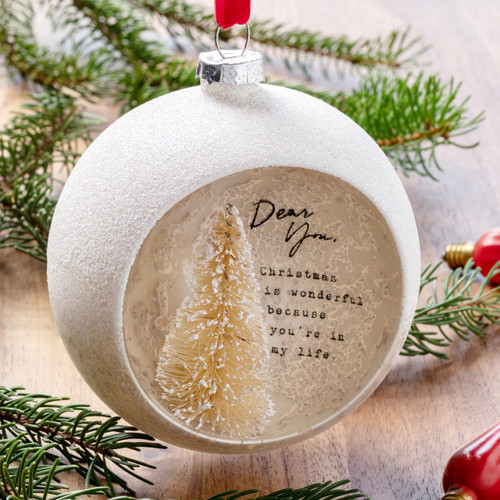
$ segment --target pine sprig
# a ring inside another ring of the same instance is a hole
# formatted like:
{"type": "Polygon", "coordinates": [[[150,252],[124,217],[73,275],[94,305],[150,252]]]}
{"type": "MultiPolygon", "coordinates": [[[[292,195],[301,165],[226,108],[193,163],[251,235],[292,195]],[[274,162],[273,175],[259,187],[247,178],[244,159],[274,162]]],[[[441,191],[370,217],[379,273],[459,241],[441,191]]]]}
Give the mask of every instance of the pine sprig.
{"type": "Polygon", "coordinates": [[[451,80],[443,83],[436,74],[428,77],[421,73],[417,76],[393,77],[381,74],[372,75],[363,80],[359,88],[350,93],[312,90],[304,85],[279,82],[275,83],[301,91],[320,99],[337,108],[358,123],[378,144],[397,167],[406,175],[413,172],[436,180],[435,170],[441,170],[437,157],[436,147],[447,145],[454,145],[464,148],[475,147],[478,143],[466,144],[457,144],[455,138],[473,131],[484,118],[484,113],[469,118],[466,105],[470,97],[460,100],[458,94],[460,87],[451,80]]]}
{"type": "Polygon", "coordinates": [[[12,0],[8,2],[0,0],[0,53],[4,55],[6,64],[11,70],[15,70],[24,78],[47,88],[65,91],[71,90],[81,95],[84,94],[89,98],[103,94],[106,87],[104,77],[107,61],[102,51],[98,50],[87,51],[81,44],[74,43],[70,51],[56,50],[43,46],[37,39],[33,30],[33,20],[35,16],[35,9],[33,4],[20,0],[12,0]]]}
{"type": "Polygon", "coordinates": [[[447,275],[440,291],[438,270],[441,263],[434,266],[429,265],[423,270],[421,280],[420,293],[431,288],[432,292],[424,306],[416,310],[412,325],[401,354],[408,356],[431,354],[444,359],[448,357],[441,349],[449,346],[453,342],[452,334],[465,341],[469,340],[473,334],[483,338],[485,328],[491,324],[500,325],[500,286],[489,288],[488,283],[492,276],[500,273],[500,261],[493,268],[476,290],[476,286],[480,268],[473,269],[474,264],[471,259],[463,268],[458,268],[447,275]]]}
{"type": "Polygon", "coordinates": [[[33,102],[24,104],[23,110],[14,116],[9,126],[0,132],[0,248],[12,247],[45,262],[48,234],[56,202],[53,196],[53,170],[58,166],[70,170],[79,156],[82,145],[90,142],[92,133],[100,119],[83,113],[73,98],[56,91],[33,95],[33,102]]]}
{"type": "MultiPolygon", "coordinates": [[[[343,96],[337,103],[338,108],[363,127],[377,142],[394,164],[400,167],[405,175],[411,172],[437,180],[433,170],[441,170],[436,154],[436,147],[446,145],[458,145],[453,139],[475,130],[484,117],[483,112],[469,118],[466,105],[470,97],[459,101],[460,84],[456,85],[453,80],[442,82],[438,76],[425,77],[421,72],[417,77],[390,78],[385,75],[366,78],[360,87],[351,94],[343,96]]],[[[475,147],[477,143],[465,145],[460,143],[460,147],[475,147]]]]}
{"type": "Polygon", "coordinates": [[[154,468],[146,462],[123,455],[124,450],[140,451],[145,448],[165,448],[151,437],[139,432],[133,427],[120,424],[119,419],[90,409],[86,404],[65,404],[66,399],[37,394],[29,394],[18,388],[0,387],[0,443],[10,444],[15,439],[24,444],[34,443],[44,448],[43,454],[56,465],[59,455],[71,465],[77,465],[76,471],[85,478],[86,489],[93,485],[104,485],[109,496],[116,495],[115,484],[131,494],[135,494],[121,474],[127,474],[148,483],[136,470],[141,467],[154,468]]]}
{"type": "MultiPolygon", "coordinates": [[[[122,103],[122,113],[127,111],[154,98],[172,91],[198,84],[195,74],[195,64],[190,60],[185,60],[166,50],[158,40],[148,24],[144,20],[144,10],[138,10],[133,3],[126,0],[117,1],[101,0],[73,0],[71,4],[66,5],[57,15],[64,18],[64,25],[74,25],[73,37],[80,38],[79,31],[85,30],[90,37],[93,45],[102,46],[101,51],[107,50],[108,64],[115,68],[112,78],[113,84],[113,95],[117,101],[122,103]]],[[[61,8],[57,3],[56,8],[61,8]]]]}
{"type": "Polygon", "coordinates": [[[166,50],[155,37],[155,33],[143,19],[144,11],[139,11],[128,1],[76,0],[72,2],[46,0],[55,30],[63,30],[65,47],[61,47],[59,51],[42,46],[33,33],[32,25],[34,5],[30,0],[14,0],[7,10],[0,12],[0,45],[0,51],[5,55],[7,66],[26,79],[50,89],[71,91],[86,100],[109,95],[123,103],[122,113],[153,98],[171,91],[197,84],[194,61],[182,59],[166,50]]]}
{"type": "Polygon", "coordinates": [[[117,91],[117,100],[123,103],[120,112],[122,114],[150,100],[176,90],[194,86],[199,84],[196,74],[195,68],[191,61],[176,58],[171,60],[167,60],[153,66],[135,65],[130,72],[123,74],[120,81],[122,85],[117,91]]]}
{"type": "MultiPolygon", "coordinates": [[[[143,17],[131,3],[126,0],[72,0],[72,4],[66,9],[65,13],[69,14],[72,6],[81,12],[87,22],[84,26],[93,30],[94,36],[102,36],[126,61],[149,64],[154,64],[158,58],[163,58],[164,56],[160,43],[156,40],[151,38],[152,31],[148,24],[144,21],[143,17]]],[[[68,16],[68,20],[73,19],[73,23],[81,24],[82,18],[68,16]]]]}
{"type": "Polygon", "coordinates": [[[59,92],[46,92],[30,96],[34,101],[23,104],[22,110],[14,115],[9,126],[0,131],[0,180],[4,191],[6,187],[12,187],[17,180],[36,174],[51,172],[55,166],[61,165],[69,169],[74,165],[80,154],[81,146],[90,143],[95,127],[102,120],[83,111],[72,97],[59,92]]]}
{"type": "Polygon", "coordinates": [[[191,4],[182,0],[171,0],[167,1],[157,0],[134,0],[134,4],[153,14],[157,15],[165,21],[168,31],[175,40],[180,36],[185,36],[192,40],[199,40],[201,35],[213,35],[216,28],[216,24],[214,18],[213,13],[196,5],[191,4]]]}
{"type": "Polygon", "coordinates": [[[37,499],[44,500],[48,498],[52,500],[74,499],[78,498],[83,494],[87,495],[94,494],[106,494],[109,488],[102,486],[95,487],[69,492],[67,486],[60,482],[59,475],[79,468],[76,464],[64,465],[58,457],[52,462],[48,455],[56,445],[52,443],[43,445],[24,441],[24,435],[21,434],[11,439],[0,439],[0,498],[12,500],[17,499],[37,499]]]}
{"type": "MultiPolygon", "coordinates": [[[[122,455],[122,449],[137,451],[146,447],[163,448],[150,437],[140,433],[131,427],[120,425],[117,418],[111,418],[84,405],[78,404],[61,404],[67,399],[23,392],[21,388],[0,387],[0,498],[12,500],[64,500],[76,499],[92,494],[116,495],[114,484],[133,494],[123,477],[109,470],[108,461],[118,467],[120,474],[124,472],[143,480],[134,470],[138,467],[152,467],[145,463],[122,455]],[[85,489],[76,491],[65,491],[68,487],[60,482],[59,475],[72,470],[86,477],[85,489]]],[[[343,480],[334,483],[330,481],[297,489],[284,489],[251,499],[268,500],[325,500],[336,499],[343,500],[368,499],[357,489],[344,489],[349,481],[343,480]]],[[[258,490],[237,491],[233,490],[215,495],[206,500],[233,500],[255,494],[258,490]]],[[[121,496],[113,500],[136,500],[132,497],[121,496]]]]}
{"type": "MultiPolygon", "coordinates": [[[[0,248],[12,247],[45,262],[48,233],[56,203],[52,195],[53,180],[52,169],[57,164],[71,168],[79,156],[78,141],[89,142],[93,130],[97,123],[96,118],[82,113],[74,99],[59,92],[54,91],[34,96],[34,102],[25,105],[23,112],[16,114],[7,128],[0,133],[0,248]]],[[[407,137],[408,143],[413,139],[416,148],[420,147],[420,155],[428,148],[433,152],[428,161],[435,161],[434,149],[437,144],[451,141],[452,134],[460,135],[460,127],[474,127],[482,116],[467,120],[464,116],[465,110],[464,104],[455,104],[456,88],[447,96],[444,91],[447,85],[437,85],[435,76],[431,78],[429,83],[419,76],[418,84],[412,88],[418,93],[422,87],[440,88],[442,106],[425,106],[418,112],[418,100],[402,83],[397,85],[401,92],[392,95],[390,101],[394,114],[398,108],[404,117],[406,103],[415,103],[409,117],[421,116],[424,126],[420,136],[407,137]],[[450,125],[446,136],[440,139],[428,137],[430,133],[441,126],[438,117],[450,125]],[[433,127],[425,129],[426,120],[433,123],[433,127]],[[426,112],[433,109],[433,114],[426,112]]],[[[462,327],[456,315],[446,315],[446,322],[438,324],[440,337],[420,329],[416,323],[411,331],[402,354],[410,355],[430,353],[445,357],[434,347],[446,347],[449,342],[443,326],[447,325],[459,333],[462,327]]],[[[343,94],[323,93],[323,99],[340,107],[351,106],[352,115],[365,129],[376,131],[375,117],[369,114],[370,105],[365,106],[363,112],[356,115],[355,98],[351,100],[343,94]]],[[[482,320],[470,331],[480,333],[488,321],[497,322],[498,315],[497,302],[490,300],[483,309],[482,320]]],[[[368,103],[371,98],[371,88],[368,84],[363,87],[365,93],[358,92],[358,98],[368,103]]],[[[393,140],[394,144],[386,146],[395,152],[397,147],[403,148],[399,152],[405,151],[406,142],[393,140]]],[[[143,93],[149,86],[138,88],[138,99],[147,97],[143,93]]],[[[424,274],[422,280],[426,283],[433,281],[435,275],[431,273],[430,277],[424,274]]],[[[438,321],[437,317],[430,315],[427,324],[438,321]]],[[[417,311],[416,321],[422,321],[421,312],[417,311]]],[[[471,284],[478,272],[472,272],[471,284]]],[[[404,138],[404,129],[398,133],[404,138]]],[[[386,126],[381,118],[381,127],[386,126]]],[[[154,92],[154,86],[149,91],[154,92]]]]}
{"type": "MultiPolygon", "coordinates": [[[[325,483],[313,484],[303,488],[295,489],[285,489],[270,493],[266,495],[255,497],[252,496],[245,500],[324,500],[337,499],[342,500],[369,499],[357,489],[353,489],[345,490],[343,487],[350,482],[347,480],[343,480],[334,483],[330,481],[325,483]]],[[[235,490],[218,494],[208,498],[207,500],[235,500],[245,496],[254,494],[258,490],[239,491],[235,490]]]]}
{"type": "MultiPolygon", "coordinates": [[[[265,51],[269,49],[282,52],[282,57],[289,68],[295,63],[309,78],[311,62],[318,59],[321,63],[321,67],[326,77],[329,72],[329,62],[343,63],[352,68],[387,68],[396,69],[415,64],[420,56],[426,49],[419,46],[420,38],[411,38],[408,30],[402,32],[394,31],[386,37],[378,37],[374,39],[356,39],[352,40],[345,36],[336,37],[323,35],[322,33],[305,30],[285,29],[280,25],[275,25],[269,21],[252,23],[251,30],[251,38],[265,51]]],[[[237,34],[241,37],[246,36],[241,29],[237,34]]]]}
{"type": "MultiPolygon", "coordinates": [[[[385,38],[351,40],[345,36],[336,37],[323,35],[322,33],[297,29],[288,29],[271,21],[253,21],[251,23],[250,37],[256,43],[262,51],[279,51],[291,67],[293,61],[308,74],[307,65],[311,62],[310,57],[343,62],[353,66],[373,68],[378,67],[400,68],[416,61],[425,48],[419,46],[420,38],[410,38],[409,30],[402,32],[395,31],[385,38]]],[[[216,26],[213,16],[209,11],[192,5],[182,0],[136,0],[135,3],[164,19],[173,37],[183,35],[198,41],[201,35],[213,36],[216,26]]],[[[221,37],[227,39],[235,37],[247,38],[246,28],[229,30],[221,37]]]]}
{"type": "Polygon", "coordinates": [[[49,230],[57,201],[51,197],[52,187],[49,174],[31,177],[27,181],[19,178],[15,183],[12,190],[0,196],[0,248],[12,247],[41,261],[45,262],[49,230]]]}

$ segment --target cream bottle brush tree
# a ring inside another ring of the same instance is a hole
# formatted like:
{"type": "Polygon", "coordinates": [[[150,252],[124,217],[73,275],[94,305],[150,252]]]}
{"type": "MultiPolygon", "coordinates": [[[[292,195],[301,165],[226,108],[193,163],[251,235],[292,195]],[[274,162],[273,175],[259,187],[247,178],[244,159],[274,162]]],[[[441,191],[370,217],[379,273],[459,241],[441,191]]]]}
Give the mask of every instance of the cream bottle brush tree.
{"type": "Polygon", "coordinates": [[[163,398],[175,416],[198,429],[210,431],[226,436],[251,436],[261,432],[273,413],[273,404],[267,391],[269,351],[262,314],[258,283],[252,268],[251,250],[236,207],[229,204],[217,213],[193,270],[193,283],[191,295],[185,298],[176,315],[175,324],[167,337],[159,358],[156,377],[163,391],[163,398]]]}

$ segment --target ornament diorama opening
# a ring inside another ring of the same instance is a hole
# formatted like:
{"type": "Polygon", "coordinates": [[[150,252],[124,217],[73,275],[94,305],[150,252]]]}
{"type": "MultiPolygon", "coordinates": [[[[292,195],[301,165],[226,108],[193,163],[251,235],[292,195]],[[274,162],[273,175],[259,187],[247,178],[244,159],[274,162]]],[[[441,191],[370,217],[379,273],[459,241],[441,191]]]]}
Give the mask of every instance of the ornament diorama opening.
{"type": "Polygon", "coordinates": [[[168,443],[208,452],[240,453],[280,447],[305,439],[333,425],[361,404],[378,386],[402,347],[417,304],[420,270],[418,236],[410,204],[395,171],[377,145],[357,124],[332,107],[303,93],[263,83],[262,58],[254,52],[202,53],[198,70],[203,85],[162,96],[131,111],[107,128],[84,153],[64,187],[53,218],[48,247],[48,277],[50,297],[57,328],[71,356],[87,382],[110,408],[136,427],[168,443]]]}

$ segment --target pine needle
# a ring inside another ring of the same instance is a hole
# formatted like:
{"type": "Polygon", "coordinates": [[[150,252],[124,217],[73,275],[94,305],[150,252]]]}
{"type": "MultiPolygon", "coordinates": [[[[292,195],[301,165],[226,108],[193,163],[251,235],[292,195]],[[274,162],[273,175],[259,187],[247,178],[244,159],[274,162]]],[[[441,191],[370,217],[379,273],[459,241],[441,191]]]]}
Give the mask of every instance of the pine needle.
{"type": "MultiPolygon", "coordinates": [[[[295,28],[290,29],[270,21],[251,20],[251,39],[263,53],[274,54],[277,50],[289,66],[297,66],[307,72],[307,66],[311,66],[311,57],[345,63],[352,67],[365,67],[370,68],[381,67],[398,68],[414,63],[427,48],[420,46],[420,38],[411,38],[408,30],[402,32],[394,31],[384,38],[380,37],[373,39],[350,39],[346,36],[327,36],[321,33],[295,28]]],[[[212,39],[216,26],[213,15],[208,11],[181,0],[134,0],[135,5],[142,7],[164,20],[173,38],[187,37],[198,42],[204,34],[212,39]]],[[[246,38],[246,28],[229,30],[222,35],[223,38],[230,39],[235,37],[246,38]]],[[[323,69],[327,71],[327,66],[323,65],[323,69]]]]}
{"type": "Polygon", "coordinates": [[[83,113],[73,98],[54,90],[32,96],[33,102],[24,104],[22,111],[14,115],[11,124],[0,132],[0,248],[12,247],[45,262],[48,235],[56,202],[52,195],[54,182],[53,171],[56,166],[71,169],[80,155],[81,144],[89,143],[96,125],[100,120],[93,116],[83,113]]]}
{"type": "MultiPolygon", "coordinates": [[[[144,481],[134,470],[139,467],[153,467],[143,462],[120,454],[123,449],[139,451],[144,448],[165,448],[148,436],[140,433],[131,427],[121,425],[116,417],[111,418],[82,404],[65,404],[66,399],[24,392],[21,388],[0,387],[0,498],[12,500],[74,500],[91,495],[106,495],[116,500],[137,500],[129,496],[116,496],[115,485],[134,495],[122,475],[128,473],[144,481]],[[71,491],[60,480],[60,474],[74,471],[87,478],[85,489],[71,491]],[[118,469],[118,473],[109,470],[109,463],[113,463],[118,469]],[[101,483],[105,476],[105,485],[101,483]]],[[[343,489],[350,481],[343,480],[333,483],[314,484],[303,488],[279,490],[257,498],[261,500],[324,500],[337,499],[342,500],[367,499],[358,489],[343,489]]],[[[234,500],[256,494],[258,490],[234,490],[217,494],[206,500],[234,500]]]]}
{"type": "Polygon", "coordinates": [[[68,487],[60,482],[58,475],[78,469],[78,464],[63,465],[60,459],[56,458],[52,461],[50,457],[56,445],[54,443],[45,445],[31,442],[26,442],[24,433],[10,439],[0,439],[0,498],[9,499],[42,499],[61,500],[65,498],[78,498],[83,494],[104,494],[108,493],[108,488],[103,486],[94,487],[81,490],[68,492],[68,487]]]}
{"type": "Polygon", "coordinates": [[[33,25],[36,9],[35,5],[29,1],[17,0],[0,0],[0,54],[4,55],[6,65],[13,70],[15,69],[22,77],[46,88],[61,91],[73,91],[77,93],[86,95],[87,99],[104,94],[107,59],[105,52],[101,50],[88,50],[80,43],[74,43],[70,51],[44,46],[35,35],[33,25]]]}
{"type": "Polygon", "coordinates": [[[392,77],[382,74],[374,74],[363,80],[360,87],[349,94],[344,92],[314,91],[302,85],[278,83],[312,95],[336,107],[356,122],[374,139],[396,166],[406,175],[411,172],[437,180],[436,171],[442,170],[437,158],[437,149],[442,146],[453,145],[465,148],[475,147],[478,143],[458,144],[455,139],[476,129],[484,117],[483,112],[469,118],[467,107],[468,97],[459,100],[460,84],[456,85],[453,80],[443,83],[437,75],[425,77],[422,72],[416,76],[392,77]]]}
{"type": "MultiPolygon", "coordinates": [[[[116,495],[115,486],[117,485],[129,493],[135,494],[121,474],[130,475],[148,483],[150,482],[135,472],[140,467],[155,468],[145,462],[123,455],[125,449],[136,451],[146,448],[165,448],[150,437],[139,432],[133,427],[120,424],[119,419],[90,409],[86,404],[65,404],[66,399],[24,392],[22,388],[0,387],[0,487],[8,489],[14,496],[27,487],[32,494],[40,484],[46,496],[59,488],[52,481],[61,472],[72,468],[85,478],[87,489],[92,485],[100,487],[99,492],[112,496],[116,495]],[[67,461],[67,465],[61,465],[61,458],[67,461]],[[51,466],[45,465],[48,461],[52,462],[51,466]],[[111,463],[115,469],[110,469],[111,463]]],[[[29,499],[33,496],[22,493],[22,498],[29,499]]]]}
{"type": "Polygon", "coordinates": [[[314,484],[298,489],[285,489],[274,492],[259,497],[251,496],[258,490],[249,490],[240,492],[236,490],[221,493],[208,498],[207,500],[234,500],[246,496],[250,496],[245,500],[326,500],[335,499],[342,500],[369,499],[357,489],[344,490],[343,487],[350,482],[347,480],[342,480],[334,483],[330,481],[324,483],[314,484]]]}
{"type": "Polygon", "coordinates": [[[479,268],[473,269],[474,263],[472,259],[464,266],[448,273],[444,280],[441,293],[438,287],[439,269],[442,263],[433,266],[429,265],[422,272],[420,291],[421,294],[431,287],[431,292],[424,306],[416,310],[412,325],[401,354],[408,356],[430,354],[446,360],[448,355],[441,349],[448,347],[453,341],[452,334],[461,339],[467,341],[473,336],[483,337],[485,328],[492,324],[500,325],[500,286],[493,288],[488,287],[488,283],[492,276],[500,273],[500,261],[493,267],[488,275],[476,290],[477,280],[480,272],[479,268]]]}

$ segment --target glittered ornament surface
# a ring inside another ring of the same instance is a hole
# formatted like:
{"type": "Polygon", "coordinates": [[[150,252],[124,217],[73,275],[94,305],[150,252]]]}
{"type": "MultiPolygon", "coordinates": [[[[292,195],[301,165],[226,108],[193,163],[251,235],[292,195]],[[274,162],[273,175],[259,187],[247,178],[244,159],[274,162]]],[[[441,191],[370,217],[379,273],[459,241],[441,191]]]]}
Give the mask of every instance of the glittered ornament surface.
{"type": "Polygon", "coordinates": [[[400,349],[412,319],[418,293],[420,263],[415,222],[405,193],[387,158],[366,133],[336,109],[301,93],[272,86],[216,84],[172,93],[137,108],[114,123],[87,150],[67,182],[54,216],[48,251],[48,273],[51,301],[58,329],[79,370],[102,399],[129,422],[167,442],[200,450],[239,453],[287,445],[324,430],[361,404],[383,378],[400,349]],[[218,405],[209,393],[221,395],[225,402],[218,405]],[[206,375],[209,364],[220,372],[206,375]],[[233,226],[225,232],[221,227],[229,221],[233,226]],[[233,416],[227,403],[233,398],[233,416]]]}

